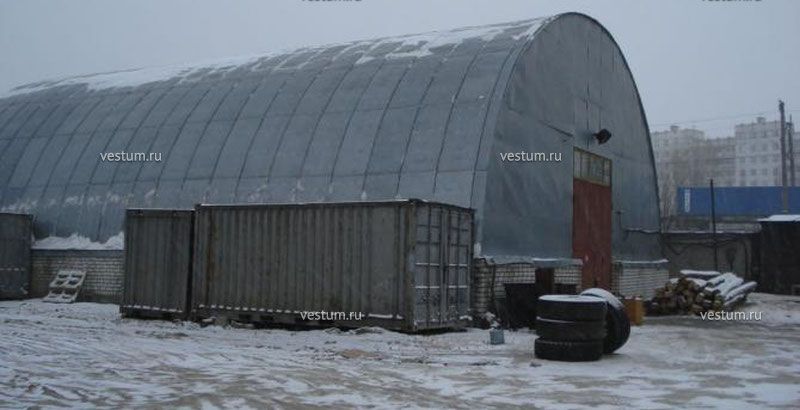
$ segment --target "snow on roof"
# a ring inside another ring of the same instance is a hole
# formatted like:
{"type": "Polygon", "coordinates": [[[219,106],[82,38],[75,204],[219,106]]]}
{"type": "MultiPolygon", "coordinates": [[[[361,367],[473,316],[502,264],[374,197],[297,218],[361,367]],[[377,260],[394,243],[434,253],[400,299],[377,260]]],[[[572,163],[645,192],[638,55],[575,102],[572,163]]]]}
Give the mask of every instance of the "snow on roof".
{"type": "MultiPolygon", "coordinates": [[[[432,50],[440,47],[456,45],[470,39],[480,39],[486,43],[511,30],[517,29],[517,34],[510,36],[514,40],[519,40],[527,37],[531,37],[548,18],[537,19],[518,22],[497,24],[492,25],[467,27],[448,31],[440,31],[381,39],[373,44],[372,50],[388,43],[401,41],[401,45],[394,51],[385,55],[386,59],[395,59],[408,57],[417,58],[433,54],[432,50]]],[[[367,55],[356,61],[356,64],[364,63],[373,59],[367,55]]]]}
{"type": "MultiPolygon", "coordinates": [[[[85,85],[90,90],[94,91],[112,88],[132,87],[176,78],[180,80],[187,79],[199,73],[213,73],[226,72],[249,65],[255,68],[259,62],[274,56],[293,54],[306,50],[321,49],[336,45],[331,44],[297,49],[285,49],[276,52],[191,63],[164,67],[144,68],[76,76],[53,80],[47,80],[18,86],[6,91],[0,90],[0,98],[4,98],[44,90],[56,86],[85,85]]],[[[478,26],[416,34],[357,41],[340,44],[346,46],[345,51],[360,46],[369,47],[355,64],[363,64],[376,58],[369,55],[371,51],[390,43],[401,43],[393,51],[380,57],[388,59],[417,58],[433,54],[433,50],[439,47],[456,45],[470,39],[478,39],[488,42],[504,34],[511,34],[510,38],[516,41],[533,36],[539,28],[555,17],[545,17],[514,22],[478,26]]]]}
{"type": "Polygon", "coordinates": [[[800,215],[794,214],[776,214],[778,215],[773,215],[766,218],[759,219],[758,222],[800,222],[800,215]]]}
{"type": "Polygon", "coordinates": [[[718,271],[708,270],[697,270],[687,269],[683,269],[679,271],[682,274],[689,274],[689,275],[693,274],[700,275],[719,275],[722,273],[718,271]]]}
{"type": "Polygon", "coordinates": [[[239,57],[213,60],[202,63],[187,64],[159,67],[150,67],[74,76],[55,80],[48,80],[17,86],[0,94],[1,98],[44,90],[55,86],[86,85],[89,90],[101,90],[111,88],[133,87],[174,78],[190,78],[194,73],[205,72],[227,71],[250,63],[254,63],[261,59],[272,56],[266,53],[266,55],[239,57]]]}
{"type": "Polygon", "coordinates": [[[68,237],[48,237],[35,241],[32,245],[32,249],[47,250],[122,250],[124,247],[124,233],[121,232],[116,235],[111,237],[104,243],[94,242],[90,239],[80,235],[74,234],[68,237]]]}

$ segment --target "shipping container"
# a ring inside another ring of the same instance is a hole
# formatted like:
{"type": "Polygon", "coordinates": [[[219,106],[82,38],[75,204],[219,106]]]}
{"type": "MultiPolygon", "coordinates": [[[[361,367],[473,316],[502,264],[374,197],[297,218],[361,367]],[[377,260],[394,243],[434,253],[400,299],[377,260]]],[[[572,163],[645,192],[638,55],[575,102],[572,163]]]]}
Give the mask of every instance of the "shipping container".
{"type": "Polygon", "coordinates": [[[21,299],[28,296],[30,287],[31,269],[32,215],[22,214],[0,213],[0,299],[21,299]]]}
{"type": "Polygon", "coordinates": [[[130,209],[126,211],[125,230],[124,286],[120,311],[125,317],[184,318],[188,317],[190,302],[194,210],[135,209],[130,209]]]}
{"type": "Polygon", "coordinates": [[[758,282],[758,291],[777,294],[800,295],[800,215],[792,215],[780,214],[759,220],[761,225],[760,240],[762,270],[758,282]]]}
{"type": "Polygon", "coordinates": [[[264,205],[198,205],[196,209],[193,297],[193,312],[198,319],[215,317],[257,323],[272,323],[347,326],[377,326],[410,332],[463,326],[468,314],[469,298],[469,273],[472,257],[473,229],[473,210],[465,208],[417,200],[393,201],[264,205]]]}
{"type": "MultiPolygon", "coordinates": [[[[783,212],[783,187],[715,187],[715,197],[716,213],[718,217],[763,217],[783,212]]],[[[689,216],[711,216],[711,196],[709,187],[680,187],[677,192],[676,203],[679,214],[689,216]]],[[[800,187],[789,187],[787,191],[788,204],[790,213],[800,213],[800,187]]]]}

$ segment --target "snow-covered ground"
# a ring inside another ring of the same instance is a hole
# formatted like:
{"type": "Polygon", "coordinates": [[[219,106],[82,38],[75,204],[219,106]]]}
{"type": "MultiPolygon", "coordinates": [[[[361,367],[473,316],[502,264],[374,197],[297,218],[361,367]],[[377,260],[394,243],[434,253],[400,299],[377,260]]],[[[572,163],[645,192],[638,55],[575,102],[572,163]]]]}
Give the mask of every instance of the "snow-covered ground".
{"type": "Polygon", "coordinates": [[[629,342],[615,354],[593,363],[563,363],[534,359],[532,346],[535,335],[527,331],[506,332],[506,345],[488,345],[488,331],[480,330],[433,335],[408,335],[374,329],[344,332],[337,329],[302,331],[200,327],[196,324],[120,319],[115,305],[90,304],[52,305],[36,301],[0,302],[0,408],[40,406],[103,407],[275,407],[292,408],[313,406],[368,407],[483,408],[487,407],[604,408],[800,408],[800,298],[753,294],[745,310],[764,312],[761,322],[710,322],[688,317],[647,318],[645,326],[634,328],[629,342]]]}

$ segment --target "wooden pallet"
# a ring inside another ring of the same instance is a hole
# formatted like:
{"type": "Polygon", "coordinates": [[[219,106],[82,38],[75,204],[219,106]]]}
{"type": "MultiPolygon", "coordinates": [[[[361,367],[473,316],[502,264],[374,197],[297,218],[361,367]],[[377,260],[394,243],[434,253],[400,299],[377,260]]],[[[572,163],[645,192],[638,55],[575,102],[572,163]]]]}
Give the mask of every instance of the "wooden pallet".
{"type": "Polygon", "coordinates": [[[44,302],[55,303],[73,303],[76,301],[86,276],[86,272],[78,270],[59,270],[55,277],[49,286],[49,293],[43,299],[44,302]]]}

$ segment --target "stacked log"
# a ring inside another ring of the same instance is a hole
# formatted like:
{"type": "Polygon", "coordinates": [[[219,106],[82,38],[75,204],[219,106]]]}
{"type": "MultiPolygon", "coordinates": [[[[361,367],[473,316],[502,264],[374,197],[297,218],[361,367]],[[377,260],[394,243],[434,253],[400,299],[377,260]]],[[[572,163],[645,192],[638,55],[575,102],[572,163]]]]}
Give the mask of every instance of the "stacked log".
{"type": "Polygon", "coordinates": [[[704,312],[725,311],[734,309],[746,300],[748,294],[756,289],[756,282],[746,282],[741,278],[732,273],[722,273],[716,272],[714,276],[705,270],[701,275],[695,274],[699,271],[687,271],[687,273],[678,278],[674,278],[667,282],[663,288],[657,289],[653,298],[646,303],[648,315],[683,314],[690,314],[699,315],[704,312]]]}

